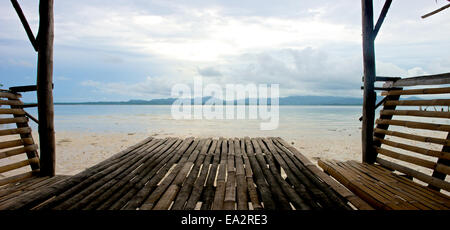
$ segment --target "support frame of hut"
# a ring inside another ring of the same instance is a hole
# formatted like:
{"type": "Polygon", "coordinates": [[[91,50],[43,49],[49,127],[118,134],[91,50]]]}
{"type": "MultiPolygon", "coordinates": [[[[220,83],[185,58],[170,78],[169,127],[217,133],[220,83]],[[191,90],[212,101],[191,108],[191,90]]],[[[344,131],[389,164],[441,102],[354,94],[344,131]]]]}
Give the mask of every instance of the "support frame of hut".
{"type": "Polygon", "coordinates": [[[366,163],[374,163],[376,159],[377,154],[373,147],[374,142],[373,137],[376,103],[376,98],[377,98],[375,90],[376,73],[375,56],[375,39],[383,23],[392,2],[392,0],[386,0],[378,19],[374,26],[373,7],[373,0],[361,0],[362,14],[362,35],[363,57],[363,67],[364,75],[363,79],[364,83],[363,92],[362,130],[362,161],[366,163]]]}
{"type": "Polygon", "coordinates": [[[54,30],[54,25],[53,6],[54,0],[39,0],[39,27],[36,39],[17,0],[11,0],[12,5],[16,11],[34,50],[38,53],[37,70],[37,82],[35,88],[37,95],[38,117],[39,122],[38,128],[40,148],[40,176],[55,176],[55,142],[54,119],[53,90],[53,52],[54,30]]]}

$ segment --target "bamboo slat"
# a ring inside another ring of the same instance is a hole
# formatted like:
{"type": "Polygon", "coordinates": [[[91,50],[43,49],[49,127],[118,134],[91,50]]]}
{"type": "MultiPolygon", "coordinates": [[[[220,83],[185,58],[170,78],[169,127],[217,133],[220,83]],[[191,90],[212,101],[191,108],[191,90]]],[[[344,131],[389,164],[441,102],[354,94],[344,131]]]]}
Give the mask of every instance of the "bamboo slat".
{"type": "MultiPolygon", "coordinates": [[[[281,188],[285,194],[286,194],[289,199],[289,200],[297,210],[310,210],[310,208],[306,203],[302,197],[297,194],[295,190],[291,187],[292,186],[281,177],[281,173],[277,168],[275,164],[275,161],[270,152],[266,152],[267,160],[267,161],[269,165],[269,169],[276,180],[277,183],[280,184],[281,188]]],[[[262,154],[257,154],[259,158],[260,161],[263,162],[262,154]]]]}
{"type": "MultiPolygon", "coordinates": [[[[327,207],[331,209],[338,207],[344,209],[349,209],[348,205],[342,201],[342,198],[338,197],[335,192],[330,189],[330,188],[320,181],[316,175],[309,170],[300,160],[300,158],[295,157],[293,153],[288,149],[278,140],[275,141],[277,148],[280,148],[280,152],[283,157],[285,157],[286,161],[289,162],[289,158],[293,163],[301,171],[297,175],[302,176],[306,179],[301,179],[305,186],[311,190],[316,199],[320,201],[322,206],[327,207]]],[[[310,165],[310,168],[315,168],[315,165],[310,165]]]]}
{"type": "MultiPolygon", "coordinates": [[[[36,176],[25,179],[23,180],[27,182],[24,186],[17,186],[22,188],[20,189],[16,189],[12,191],[8,194],[4,196],[0,197],[0,205],[6,205],[9,203],[14,202],[14,199],[18,196],[29,193],[33,190],[35,190],[45,186],[51,186],[65,178],[67,177],[65,176],[56,176],[51,178],[49,177],[34,177],[36,176]]],[[[20,180],[19,182],[13,184],[22,184],[20,180]]]]}
{"type": "Polygon", "coordinates": [[[432,156],[445,159],[450,159],[450,153],[428,149],[423,148],[415,146],[405,144],[392,141],[384,139],[376,139],[379,141],[383,144],[385,144],[393,147],[402,149],[418,153],[429,156],[432,156]]]}
{"type": "Polygon", "coordinates": [[[228,140],[224,139],[222,143],[221,155],[218,169],[218,173],[216,179],[216,187],[214,195],[213,202],[211,208],[213,210],[222,210],[223,208],[225,195],[226,185],[227,160],[228,156],[228,140]]]}
{"type": "Polygon", "coordinates": [[[181,157],[181,151],[192,149],[197,146],[198,140],[191,141],[193,140],[193,138],[189,138],[180,144],[176,143],[170,146],[160,146],[150,151],[153,153],[152,159],[147,160],[152,163],[137,175],[143,175],[142,177],[136,176],[136,178],[132,180],[132,183],[127,183],[119,192],[115,192],[113,196],[106,201],[99,207],[96,209],[101,210],[107,209],[112,210],[126,209],[135,210],[143,202],[149,192],[150,193],[156,187],[157,181],[154,179],[161,178],[169,169],[171,164],[176,161],[181,157]],[[188,145],[192,142],[191,146],[188,145]],[[129,207],[125,206],[126,203],[129,207]]]}
{"type": "Polygon", "coordinates": [[[436,163],[430,161],[415,157],[399,153],[386,149],[375,146],[374,145],[375,150],[380,154],[393,158],[403,161],[407,162],[420,166],[427,168],[433,169],[436,167],[436,163]]]}
{"type": "Polygon", "coordinates": [[[385,86],[392,87],[415,86],[420,85],[437,85],[450,84],[450,73],[445,73],[441,74],[423,76],[420,76],[407,78],[399,79],[385,86]]]}
{"type": "Polygon", "coordinates": [[[9,100],[0,100],[0,105],[16,105],[18,106],[23,105],[23,102],[19,100],[11,99],[9,100]]]}
{"type": "Polygon", "coordinates": [[[18,117],[16,118],[0,118],[0,124],[5,124],[20,123],[24,123],[28,122],[28,119],[25,117],[18,117]]]}
{"type": "Polygon", "coordinates": [[[170,205],[177,195],[181,188],[181,186],[183,182],[187,176],[189,172],[194,165],[194,160],[195,162],[200,152],[199,150],[195,150],[189,158],[184,164],[183,166],[175,177],[166,191],[162,194],[160,199],[159,200],[155,205],[152,210],[165,210],[169,209],[170,205]]]}
{"type": "MultiPolygon", "coordinates": [[[[147,166],[141,166],[142,170],[139,170],[136,175],[131,175],[136,178],[131,179],[131,182],[127,182],[128,178],[121,179],[125,184],[119,191],[114,193],[108,200],[104,201],[102,205],[97,208],[97,210],[103,210],[107,209],[112,210],[118,210],[122,208],[125,208],[124,205],[133,201],[134,196],[140,195],[138,200],[141,203],[145,197],[142,197],[139,192],[142,190],[147,191],[152,191],[156,183],[154,182],[153,177],[159,178],[158,170],[162,173],[168,170],[166,164],[170,164],[181,156],[180,149],[187,148],[191,141],[194,146],[198,143],[197,139],[192,142],[193,138],[188,138],[188,143],[184,142],[177,146],[177,144],[172,145],[167,151],[165,151],[166,147],[159,147],[152,151],[153,157],[147,161],[152,162],[147,166]],[[148,183],[148,187],[145,187],[148,183]]],[[[136,207],[132,207],[131,209],[136,209],[136,207]]]]}
{"type": "Polygon", "coordinates": [[[218,157],[215,157],[215,150],[218,142],[217,140],[213,140],[210,147],[207,155],[205,158],[204,162],[203,162],[200,174],[195,182],[195,184],[189,197],[184,208],[184,209],[189,210],[193,210],[198,202],[200,198],[203,191],[205,182],[207,179],[210,164],[211,164],[212,159],[218,159],[218,157]]]}
{"type": "Polygon", "coordinates": [[[0,136],[10,135],[21,134],[31,133],[31,128],[28,127],[24,128],[8,129],[0,130],[0,136]]]}
{"type": "Polygon", "coordinates": [[[245,166],[245,174],[248,193],[253,209],[258,210],[263,208],[260,201],[255,184],[253,177],[253,171],[248,157],[246,153],[247,149],[246,147],[246,143],[244,139],[240,139],[240,150],[245,166]]]}
{"type": "Polygon", "coordinates": [[[360,164],[353,164],[352,161],[341,162],[345,169],[354,174],[357,174],[361,180],[363,180],[367,187],[371,187],[372,190],[377,192],[381,195],[388,199],[390,205],[393,209],[416,210],[418,209],[423,210],[428,210],[429,208],[425,205],[419,202],[413,197],[408,194],[403,192],[399,192],[398,190],[392,188],[382,181],[378,181],[372,174],[368,173],[363,173],[360,164]]]}
{"type": "Polygon", "coordinates": [[[382,96],[395,95],[410,95],[429,94],[443,94],[450,93],[450,87],[445,87],[443,88],[432,88],[420,89],[400,90],[393,90],[381,93],[382,96]]]}
{"type": "Polygon", "coordinates": [[[381,129],[375,129],[374,132],[377,133],[381,133],[387,135],[399,137],[406,139],[424,142],[429,143],[440,144],[448,146],[450,145],[450,141],[445,139],[429,137],[412,134],[405,133],[396,131],[385,130],[381,129]]]}
{"type": "MultiPolygon", "coordinates": [[[[316,203],[319,203],[313,199],[311,194],[307,190],[307,185],[304,183],[310,185],[308,179],[304,175],[296,174],[300,172],[299,171],[294,164],[290,159],[284,159],[281,155],[278,150],[277,150],[272,146],[268,148],[272,149],[269,154],[274,157],[286,174],[289,181],[293,184],[294,188],[299,195],[305,200],[306,207],[301,207],[301,209],[320,209],[320,206],[316,203]]],[[[298,204],[301,206],[303,205],[298,204]]]]}
{"type": "Polygon", "coordinates": [[[0,153],[0,159],[1,159],[16,155],[23,153],[26,153],[28,151],[32,151],[37,150],[37,145],[27,145],[27,146],[19,148],[17,148],[1,152],[0,153]]]}
{"type": "Polygon", "coordinates": [[[17,169],[28,165],[32,162],[37,163],[39,162],[39,159],[37,158],[32,158],[34,159],[25,160],[21,161],[6,165],[2,166],[0,166],[0,173],[1,173],[17,169]]]}
{"type": "Polygon", "coordinates": [[[424,117],[443,118],[450,118],[450,112],[429,111],[424,111],[408,110],[381,110],[380,113],[382,115],[388,115],[407,116],[413,116],[424,117]]]}
{"type": "MultiPolygon", "coordinates": [[[[55,184],[63,180],[68,178],[70,176],[61,175],[57,175],[53,177],[38,177],[40,178],[44,178],[44,180],[40,181],[39,181],[36,183],[34,183],[24,188],[25,191],[31,191],[39,188],[44,186],[48,186],[52,184],[55,184]]],[[[37,177],[36,179],[38,179],[37,177]]]]}
{"type": "Polygon", "coordinates": [[[394,181],[400,184],[401,188],[407,187],[412,193],[426,197],[430,201],[435,202],[450,208],[450,197],[442,193],[435,191],[417,183],[411,180],[401,176],[388,170],[384,167],[378,164],[374,164],[372,165],[365,165],[365,167],[370,167],[371,171],[377,171],[378,173],[382,173],[384,177],[386,177],[388,181],[394,181]]]}
{"type": "Polygon", "coordinates": [[[431,123],[417,122],[411,121],[395,120],[391,120],[377,119],[376,123],[379,124],[387,124],[397,126],[401,126],[409,128],[422,129],[437,131],[442,131],[449,132],[450,130],[450,125],[439,124],[431,123]]]}
{"type": "Polygon", "coordinates": [[[393,106],[391,105],[402,106],[450,106],[450,99],[434,99],[432,100],[387,100],[384,104],[384,105],[393,106]]]}
{"type": "Polygon", "coordinates": [[[0,114],[12,114],[21,115],[25,115],[25,111],[22,109],[10,109],[0,108],[0,114]]]}
{"type": "Polygon", "coordinates": [[[404,173],[420,180],[424,182],[448,191],[450,191],[450,183],[446,181],[441,180],[425,174],[409,168],[380,158],[377,158],[377,163],[378,163],[386,167],[394,169],[400,172],[404,173]]]}
{"type": "Polygon", "coordinates": [[[112,165],[105,170],[96,175],[94,175],[96,179],[87,180],[57,196],[46,207],[52,206],[51,208],[55,210],[80,209],[84,205],[90,200],[94,199],[96,194],[103,189],[107,189],[115,183],[114,178],[118,176],[123,172],[128,172],[128,169],[133,169],[142,163],[146,159],[142,157],[150,146],[145,146],[139,149],[136,153],[129,156],[128,158],[124,159],[119,163],[112,165]]]}
{"type": "Polygon", "coordinates": [[[450,167],[443,164],[437,163],[436,167],[435,168],[436,171],[449,175],[450,173],[450,167]]]}
{"type": "Polygon", "coordinates": [[[344,186],[337,182],[328,175],[326,174],[295,148],[287,143],[287,142],[280,138],[276,138],[274,143],[278,143],[287,149],[306,167],[318,177],[322,181],[326,183],[331,188],[345,199],[347,200],[358,209],[363,210],[373,210],[373,207],[359,197],[357,196],[344,186]]]}
{"type": "Polygon", "coordinates": [[[272,195],[270,188],[264,177],[263,171],[262,170],[255,158],[254,150],[249,137],[245,137],[244,139],[246,148],[246,152],[244,154],[248,159],[251,166],[252,171],[257,187],[257,189],[261,195],[262,200],[264,204],[264,209],[269,210],[275,210],[277,206],[272,195]]]}
{"type": "Polygon", "coordinates": [[[14,202],[4,206],[0,206],[0,209],[6,209],[10,210],[21,209],[29,209],[45,201],[51,197],[59,194],[71,188],[71,187],[81,183],[91,176],[103,170],[121,160],[125,156],[131,153],[135,150],[141,148],[145,144],[153,140],[154,139],[150,137],[140,142],[135,145],[131,146],[124,150],[112,156],[106,160],[95,165],[81,172],[70,178],[70,180],[65,180],[60,183],[56,185],[39,189],[34,191],[29,194],[18,197],[14,201],[14,202]]]}
{"type": "MultiPolygon", "coordinates": [[[[143,153],[142,160],[137,164],[138,169],[119,179],[116,188],[104,193],[99,197],[101,202],[94,201],[84,208],[87,209],[96,208],[101,210],[106,209],[112,209],[116,210],[121,208],[139,189],[143,187],[148,178],[148,175],[143,178],[139,178],[139,175],[144,173],[151,169],[152,171],[147,174],[153,175],[157,172],[150,167],[156,165],[154,164],[161,165],[160,160],[165,162],[173,151],[177,151],[181,148],[186,147],[192,141],[191,137],[184,141],[182,141],[176,138],[168,138],[162,143],[152,146],[143,153]],[[132,183],[127,182],[135,177],[132,183]],[[150,154],[150,158],[145,156],[150,154]],[[97,207],[99,203],[103,204],[97,207]]],[[[140,197],[138,198],[145,199],[140,197]]]]}
{"type": "MultiPolygon", "coordinates": [[[[447,175],[446,173],[442,173],[436,170],[435,169],[431,175],[436,178],[440,179],[445,180],[445,179],[447,175]]],[[[439,158],[437,162],[439,164],[445,165],[446,166],[450,166],[450,160],[446,159],[439,158]]],[[[446,152],[450,152],[450,147],[445,145],[443,145],[441,151],[446,152]]],[[[440,189],[431,185],[428,185],[428,187],[434,190],[439,191],[440,191],[440,189]]],[[[450,140],[450,131],[447,135],[446,140],[450,140]]]]}
{"type": "Polygon", "coordinates": [[[0,92],[0,98],[5,98],[10,99],[17,100],[21,98],[21,95],[20,94],[16,94],[8,92],[0,92]]]}
{"type": "MultiPolygon", "coordinates": [[[[33,145],[34,143],[31,133],[21,133],[19,135],[21,139],[31,139],[31,143],[24,143],[24,147],[26,147],[29,145],[33,145]]],[[[28,159],[39,158],[38,152],[35,150],[31,151],[27,151],[26,154],[28,159]]],[[[25,115],[15,114],[12,116],[16,119],[24,119],[28,120],[27,116],[32,117],[25,111],[25,115]]],[[[16,127],[19,128],[29,128],[28,122],[16,122],[16,127]]],[[[41,169],[40,168],[40,161],[38,162],[31,162],[30,166],[31,170],[41,169]]],[[[9,106],[13,109],[22,109],[20,106],[16,105],[11,105],[9,106]]]]}
{"type": "MultiPolygon", "coordinates": [[[[38,174],[39,170],[35,170],[33,171],[27,172],[20,174],[5,178],[1,179],[0,180],[0,186],[7,184],[12,183],[29,178],[33,176],[38,174]]],[[[4,209],[1,206],[0,207],[0,208],[4,209]]]]}
{"type": "Polygon", "coordinates": [[[0,142],[0,149],[3,149],[16,147],[24,145],[30,145],[34,144],[33,139],[29,138],[23,138],[21,139],[8,141],[0,142]]]}
{"type": "MultiPolygon", "coordinates": [[[[8,185],[4,191],[0,186],[0,209],[63,210],[111,210],[126,209],[133,210],[186,209],[190,210],[200,207],[200,209],[240,210],[253,209],[298,209],[305,210],[313,208],[310,203],[316,204],[315,209],[331,208],[348,209],[348,207],[335,202],[329,192],[332,191],[323,181],[318,179],[288,150],[276,140],[272,138],[247,138],[240,139],[196,139],[192,138],[182,139],[175,138],[157,139],[148,139],[72,177],[65,179],[56,178],[24,181],[16,185],[8,185]],[[282,176],[283,167],[286,167],[288,178],[282,176]],[[299,193],[299,188],[303,188],[303,194],[299,193]],[[323,183],[323,188],[316,183],[323,183]]],[[[26,161],[0,167],[0,172],[25,165],[26,161]]],[[[14,141],[7,144],[16,146],[20,142],[14,141]]]]}
{"type": "Polygon", "coordinates": [[[257,162],[262,170],[262,172],[266,180],[270,185],[270,189],[274,195],[274,200],[276,200],[276,204],[278,209],[283,210],[291,210],[291,208],[288,199],[284,193],[283,194],[282,186],[283,185],[279,184],[267,166],[266,160],[262,154],[261,149],[259,146],[258,142],[254,139],[253,138],[251,142],[254,147],[256,151],[254,156],[251,156],[251,158],[255,157],[257,162]]]}
{"type": "Polygon", "coordinates": [[[359,181],[361,181],[354,177],[354,175],[348,173],[344,170],[340,169],[335,162],[319,160],[318,164],[324,171],[328,173],[346,187],[354,193],[372,206],[379,209],[391,209],[386,204],[390,202],[378,194],[374,192],[363,187],[359,181]]]}
{"type": "Polygon", "coordinates": [[[194,164],[192,169],[187,177],[186,181],[184,181],[176,198],[174,201],[174,203],[171,208],[173,210],[181,210],[184,208],[185,204],[189,197],[194,187],[195,179],[196,181],[201,165],[206,161],[204,161],[206,157],[207,152],[212,141],[211,139],[208,139],[202,147],[201,149],[198,157],[194,164]]]}
{"type": "Polygon", "coordinates": [[[0,197],[2,197],[14,191],[20,190],[28,185],[33,183],[37,183],[38,179],[44,180],[45,179],[49,177],[40,177],[38,178],[31,178],[25,179],[16,183],[11,183],[4,186],[0,187],[0,197]]]}
{"type": "Polygon", "coordinates": [[[228,146],[229,144],[228,150],[227,163],[226,161],[227,174],[225,186],[225,192],[223,209],[228,210],[234,210],[237,198],[236,200],[236,179],[235,158],[235,153],[234,140],[230,138],[229,140],[228,138],[228,146]]]}
{"type": "Polygon", "coordinates": [[[354,183],[358,186],[364,188],[365,192],[367,192],[372,198],[377,200],[383,203],[383,209],[398,210],[415,210],[419,209],[418,207],[413,205],[405,200],[400,198],[396,193],[391,190],[382,183],[379,183],[371,179],[370,176],[364,173],[360,173],[357,171],[346,162],[338,162],[337,164],[344,170],[347,175],[353,177],[354,183]]]}
{"type": "Polygon", "coordinates": [[[450,200],[443,195],[436,192],[414,182],[413,181],[397,175],[382,167],[378,165],[361,164],[357,162],[352,161],[353,165],[357,165],[361,168],[362,172],[373,177],[378,179],[381,183],[391,187],[394,190],[400,193],[405,193],[409,194],[418,201],[424,204],[433,209],[446,209],[450,208],[450,200]]]}
{"type": "MultiPolygon", "coordinates": [[[[177,143],[175,143],[166,150],[165,151],[161,150],[153,154],[146,154],[140,162],[143,164],[137,165],[138,169],[130,170],[121,173],[125,175],[121,177],[115,177],[114,180],[117,181],[112,188],[105,189],[105,188],[99,189],[103,191],[94,198],[86,200],[86,197],[84,200],[87,205],[82,209],[87,210],[98,209],[104,209],[112,205],[116,200],[124,195],[138,180],[138,179],[133,180],[133,178],[141,178],[141,175],[145,175],[153,168],[155,164],[159,162],[161,158],[163,158],[168,155],[178,147],[177,143]]],[[[191,140],[186,138],[185,143],[191,140]]],[[[146,152],[148,153],[151,149],[147,149],[146,152]]],[[[92,194],[94,195],[89,196],[96,196],[96,194],[92,194]]],[[[179,144],[182,145],[183,143],[179,144]]],[[[157,149],[159,148],[152,148],[157,149]]]]}
{"type": "Polygon", "coordinates": [[[235,137],[234,141],[235,151],[236,182],[237,204],[237,209],[240,210],[248,210],[248,202],[247,187],[248,189],[247,181],[245,176],[245,172],[244,163],[241,150],[241,144],[239,139],[235,137]]]}
{"type": "Polygon", "coordinates": [[[214,154],[214,158],[211,166],[205,186],[204,194],[203,195],[203,201],[201,206],[201,210],[207,210],[211,209],[211,206],[213,202],[214,196],[214,182],[216,178],[217,169],[218,169],[221,157],[221,152],[220,150],[223,142],[223,138],[220,138],[216,146],[214,154]]]}
{"type": "MultiPolygon", "coordinates": [[[[195,161],[199,166],[199,162],[203,161],[205,154],[206,149],[207,151],[207,145],[209,145],[209,140],[204,140],[200,142],[199,147],[190,155],[188,159],[185,163],[172,182],[168,190],[164,193],[159,201],[158,201],[153,209],[156,210],[167,210],[176,197],[187,177],[191,170],[191,168],[195,166],[195,161]],[[173,192],[173,197],[170,193],[171,189],[173,192]]],[[[199,170],[193,170],[198,172],[195,175],[197,176],[199,170]]]]}
{"type": "Polygon", "coordinates": [[[410,205],[422,210],[439,209],[445,208],[443,206],[439,206],[431,203],[424,199],[418,194],[414,192],[410,188],[406,186],[402,187],[395,179],[391,179],[387,177],[383,174],[375,171],[375,167],[371,167],[367,168],[368,164],[362,164],[352,161],[348,162],[349,167],[353,169],[354,172],[364,175],[364,179],[369,183],[375,184],[390,192],[388,194],[394,194],[394,196],[398,196],[401,200],[406,201],[410,205]]]}
{"type": "Polygon", "coordinates": [[[201,147],[200,143],[193,151],[193,152],[185,152],[175,167],[170,173],[156,188],[148,197],[142,204],[139,209],[142,210],[149,210],[153,209],[157,202],[166,190],[176,178],[180,171],[183,173],[186,172],[183,169],[185,161],[186,162],[191,162],[196,159],[196,158],[201,147]],[[191,154],[192,153],[192,157],[191,154]]]}

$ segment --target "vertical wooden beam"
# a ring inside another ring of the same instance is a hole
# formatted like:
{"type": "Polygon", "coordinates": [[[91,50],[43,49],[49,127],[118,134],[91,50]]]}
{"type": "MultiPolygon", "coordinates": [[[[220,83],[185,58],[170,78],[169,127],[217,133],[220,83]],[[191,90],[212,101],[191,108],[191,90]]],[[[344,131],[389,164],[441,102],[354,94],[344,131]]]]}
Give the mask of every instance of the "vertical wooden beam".
{"type": "Polygon", "coordinates": [[[376,75],[375,68],[374,34],[373,31],[373,0],[361,0],[362,12],[362,35],[363,57],[364,79],[363,108],[362,133],[362,162],[375,163],[376,155],[373,146],[373,133],[375,113],[375,107],[376,95],[374,89],[374,84],[376,75]]]}
{"type": "Polygon", "coordinates": [[[53,68],[53,51],[54,29],[53,6],[53,0],[40,0],[39,5],[39,13],[40,17],[39,26],[39,30],[37,38],[38,50],[37,90],[38,109],[40,148],[41,153],[40,156],[41,176],[55,176],[55,146],[54,119],[54,114],[52,88],[53,68]]]}
{"type": "MultiPolygon", "coordinates": [[[[434,169],[432,176],[439,179],[444,180],[446,180],[445,179],[447,175],[444,173],[439,172],[435,170],[434,169]]],[[[438,164],[442,164],[448,166],[450,166],[450,160],[447,159],[439,158],[437,162],[438,164]]],[[[442,149],[442,152],[450,152],[450,146],[444,145],[442,149]]],[[[432,185],[428,185],[428,187],[434,190],[439,191],[441,189],[432,185]]],[[[450,140],[450,131],[447,135],[447,140],[450,140]]]]}
{"type": "MultiPolygon", "coordinates": [[[[400,95],[388,95],[383,100],[388,101],[386,100],[393,101],[397,101],[400,99],[400,95]]],[[[383,105],[383,110],[395,110],[397,106],[395,105],[383,105]]],[[[377,124],[376,127],[377,129],[381,129],[388,130],[389,126],[389,124],[377,124]]],[[[391,120],[393,117],[393,115],[380,115],[380,117],[378,118],[385,120],[391,120]]],[[[385,138],[385,134],[378,133],[374,133],[374,137],[378,138],[379,139],[383,139],[385,138]]],[[[381,142],[378,140],[374,140],[374,145],[378,147],[380,147],[381,146],[381,142]]],[[[377,154],[375,151],[375,159],[377,155],[377,154]]],[[[401,88],[399,89],[404,89],[402,88],[401,88]]]]}

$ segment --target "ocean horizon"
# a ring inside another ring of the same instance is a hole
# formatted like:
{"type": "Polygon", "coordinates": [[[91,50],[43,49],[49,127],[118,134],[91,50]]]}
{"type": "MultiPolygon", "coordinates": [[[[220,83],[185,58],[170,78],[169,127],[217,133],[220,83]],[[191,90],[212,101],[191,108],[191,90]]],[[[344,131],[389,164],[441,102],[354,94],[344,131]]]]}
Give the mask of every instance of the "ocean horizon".
{"type": "MultiPolygon", "coordinates": [[[[348,135],[356,134],[360,126],[361,107],[352,105],[287,105],[279,107],[279,124],[277,129],[265,131],[260,129],[260,123],[266,121],[262,119],[249,119],[249,110],[250,106],[246,106],[246,119],[185,119],[177,120],[171,117],[171,105],[55,105],[55,131],[101,132],[123,132],[132,133],[141,132],[154,134],[161,133],[173,135],[218,136],[290,136],[298,134],[321,135],[336,132],[343,132],[348,135]]],[[[25,109],[34,117],[38,117],[36,108],[25,109]]],[[[37,124],[30,121],[33,130],[37,130],[37,124]]]]}

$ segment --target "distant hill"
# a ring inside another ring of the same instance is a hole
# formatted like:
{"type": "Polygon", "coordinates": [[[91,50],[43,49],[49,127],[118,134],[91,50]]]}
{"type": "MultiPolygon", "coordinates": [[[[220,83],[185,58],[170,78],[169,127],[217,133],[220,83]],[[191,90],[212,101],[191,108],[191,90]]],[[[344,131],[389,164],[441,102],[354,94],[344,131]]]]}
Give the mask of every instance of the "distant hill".
{"type": "Polygon", "coordinates": [[[280,105],[361,105],[362,103],[362,98],[346,97],[342,97],[322,96],[291,96],[287,97],[281,98],[279,100],[280,105]]]}
{"type": "MultiPolygon", "coordinates": [[[[326,96],[290,96],[279,98],[279,105],[362,105],[362,98],[350,97],[326,96]]],[[[75,105],[79,104],[84,105],[92,105],[90,104],[99,105],[170,105],[174,103],[178,98],[166,98],[162,99],[142,100],[117,101],[115,102],[112,101],[86,102],[80,102],[74,103],[70,102],[66,102],[54,103],[60,105],[75,105]]],[[[202,100],[202,104],[212,98],[210,97],[203,97],[202,100]]],[[[250,99],[246,98],[244,103],[248,106],[250,99]]],[[[415,97],[411,97],[407,99],[413,99],[417,100],[421,98],[415,97]]],[[[191,99],[191,104],[194,104],[194,99],[191,99]]],[[[377,97],[377,101],[381,100],[381,97],[377,97]]],[[[235,100],[233,104],[237,104],[238,100],[235,100]]],[[[244,101],[243,99],[238,101],[241,103],[244,101]]],[[[268,103],[270,105],[270,98],[268,103]]]]}

